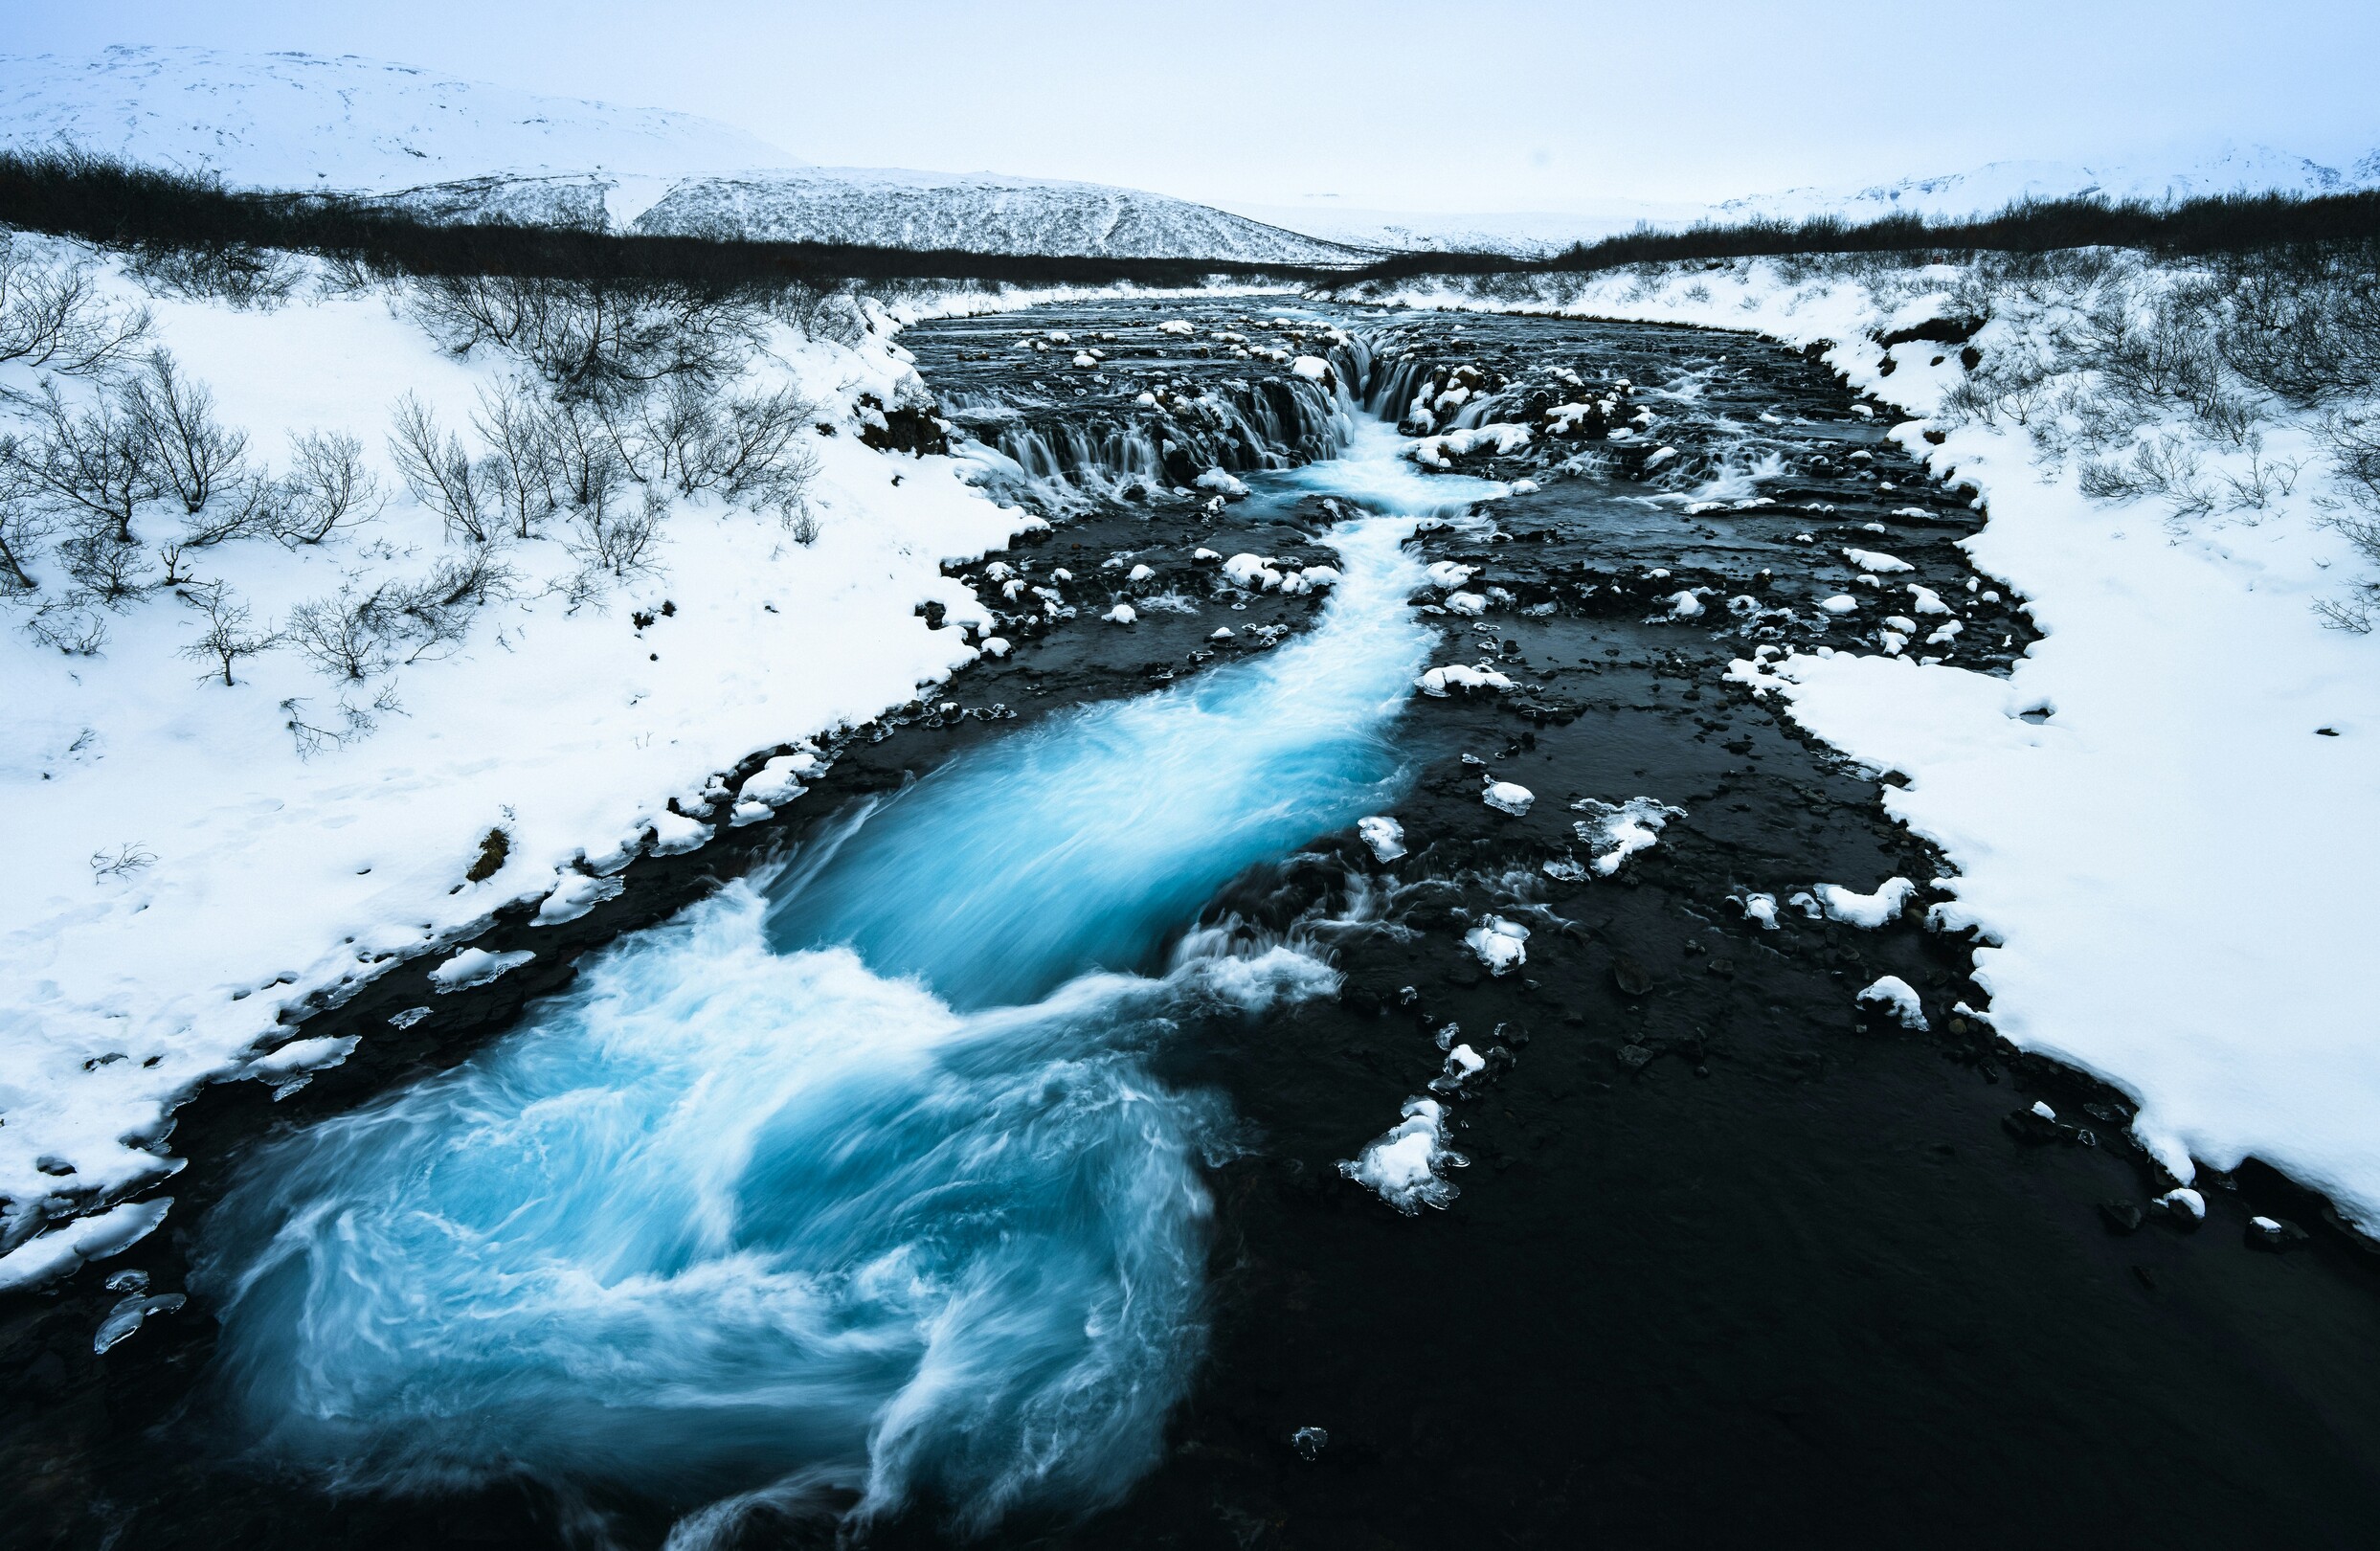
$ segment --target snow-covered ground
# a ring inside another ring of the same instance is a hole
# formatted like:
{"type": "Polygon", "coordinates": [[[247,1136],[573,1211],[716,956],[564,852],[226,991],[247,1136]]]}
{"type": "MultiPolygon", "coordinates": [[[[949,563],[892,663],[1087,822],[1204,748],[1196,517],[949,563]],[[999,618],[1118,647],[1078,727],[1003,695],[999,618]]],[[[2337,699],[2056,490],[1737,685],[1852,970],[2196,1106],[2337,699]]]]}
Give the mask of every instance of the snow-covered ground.
{"type": "Polygon", "coordinates": [[[2180,1180],[2254,1156],[2329,1194],[2366,1232],[2380,1233],[2380,1019],[2372,999],[2367,904],[2380,857],[2380,639],[2330,627],[2324,611],[2364,598],[2371,566],[2333,523],[2357,512],[2323,417],[2374,407],[2334,394],[2294,405],[2220,372],[2220,435],[2167,388],[2118,406],[2102,371],[2060,337],[2108,336],[2112,307],[2139,322],[2191,277],[2122,258],[2098,274],[2079,262],[2026,284],[2008,266],[1899,269],[1750,261],[1549,281],[1529,301],[1456,288],[1406,293],[1410,304],[1561,312],[1756,330],[1797,348],[1816,345],[1855,388],[1908,416],[1891,434],[1938,475],[1980,489],[1989,522],[1966,546],[1978,569],[2025,598],[2043,636],[2008,679],[1966,669],[1947,645],[1939,659],[1826,651],[1738,663],[1735,675],[1857,761],[1908,777],[1882,794],[1892,812],[1942,848],[1955,869],[1939,920],[1986,934],[1975,959],[1995,1027],[2018,1045],[2084,1068],[2138,1099],[2137,1135],[2180,1180]],[[1879,336],[1941,314],[1987,312],[1974,391],[1957,347],[1919,341],[1882,348],[1879,336]],[[2168,491],[2115,501],[2083,494],[2083,471],[2138,471],[2155,466],[2168,491]]]}
{"type": "MultiPolygon", "coordinates": [[[[886,322],[845,346],[771,326],[736,386],[749,393],[789,385],[812,403],[797,446],[817,467],[794,518],[705,495],[671,501],[650,572],[592,576],[574,522],[559,511],[492,551],[513,578],[468,618],[460,637],[345,684],[288,644],[234,662],[235,685],[185,655],[200,622],[189,596],[220,580],[261,636],[305,603],[423,574],[466,551],[405,488],[387,451],[393,405],[410,393],[463,437],[517,362],[488,350],[448,355],[387,292],[300,297],[268,311],[140,296],[119,271],[101,266],[104,294],[153,313],[151,339],[213,393],[218,419],[248,436],[248,462],[286,471],[294,435],[350,434],[389,501],[377,519],[315,546],[247,536],[182,551],[183,584],[87,611],[107,632],[96,656],[47,648],[23,628],[35,606],[73,590],[54,549],[29,551],[39,592],[7,601],[0,649],[0,811],[7,812],[9,884],[0,906],[0,1287],[52,1273],[157,1221],[147,1203],[29,1240],[51,1218],[105,1205],[176,1168],[164,1136],[172,1106],[205,1083],[251,1077],[281,1084],[346,1051],[276,1022],[284,1007],[469,937],[507,902],[547,898],[564,918],[637,849],[689,847],[708,832],[676,813],[749,754],[880,714],[977,657],[969,636],[990,617],[940,564],[998,548],[1035,520],[975,490],[954,460],[883,455],[861,444],[862,394],[894,405],[917,384],[886,322]],[[369,733],[307,750],[294,722],[349,733],[345,706],[362,713],[369,733]],[[465,881],[491,829],[509,843],[493,876],[465,881]],[[950,628],[930,629],[916,606],[944,605],[950,628]]],[[[134,520],[142,569],[153,582],[185,521],[180,502],[147,500],[134,520]]],[[[20,363],[0,370],[0,387],[30,394],[37,375],[20,363]]],[[[505,969],[483,955],[452,965],[458,982],[505,969]]],[[[72,258],[67,245],[16,237],[38,261],[72,258]]],[[[96,399],[90,379],[59,378],[73,404],[96,399]]],[[[798,796],[790,768],[768,801],[798,796]]]]}

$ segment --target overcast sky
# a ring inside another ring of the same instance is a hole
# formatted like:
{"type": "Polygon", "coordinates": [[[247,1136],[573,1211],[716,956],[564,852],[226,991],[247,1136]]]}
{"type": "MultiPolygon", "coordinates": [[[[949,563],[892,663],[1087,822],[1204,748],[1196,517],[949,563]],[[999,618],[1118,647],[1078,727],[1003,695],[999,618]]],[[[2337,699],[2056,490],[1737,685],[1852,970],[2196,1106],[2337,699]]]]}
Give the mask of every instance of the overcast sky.
{"type": "Polygon", "coordinates": [[[2152,158],[2234,138],[2339,162],[2380,148],[2380,3],[2219,5],[2197,0],[1815,4],[1772,0],[1313,3],[1310,0],[1071,3],[548,0],[0,0],[0,50],[83,54],[116,42],[362,54],[530,90],[694,111],[739,124],[809,162],[1008,172],[1120,183],[1199,199],[1465,212],[1580,209],[1609,198],[1698,201],[1799,185],[1861,183],[2014,158],[2152,158]]]}

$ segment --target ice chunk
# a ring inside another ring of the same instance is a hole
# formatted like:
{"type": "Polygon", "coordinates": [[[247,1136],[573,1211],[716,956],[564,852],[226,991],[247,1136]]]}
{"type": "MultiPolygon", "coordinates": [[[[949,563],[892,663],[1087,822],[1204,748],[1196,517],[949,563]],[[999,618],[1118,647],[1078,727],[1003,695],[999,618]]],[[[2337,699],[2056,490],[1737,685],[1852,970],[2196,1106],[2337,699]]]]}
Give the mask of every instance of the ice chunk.
{"type": "Polygon", "coordinates": [[[1153,568],[1144,563],[1134,565],[1128,573],[1127,582],[1136,583],[1153,579],[1156,573],[1153,568]]]}
{"type": "Polygon", "coordinates": [[[1516,817],[1524,816],[1535,801],[1534,794],[1527,788],[1509,781],[1490,780],[1483,789],[1482,799],[1488,806],[1516,817]]]}
{"type": "Polygon", "coordinates": [[[1773,894],[1763,892],[1745,894],[1740,901],[1741,908],[1746,918],[1757,923],[1764,930],[1773,931],[1778,930],[1777,902],[1773,894]]]}
{"type": "Polygon", "coordinates": [[[499,954],[474,947],[464,949],[430,972],[429,978],[436,991],[451,992],[488,983],[533,958],[533,951],[520,950],[499,954]]]}
{"type": "Polygon", "coordinates": [[[1447,594],[1443,603],[1448,612],[1460,616],[1475,618],[1484,615],[1487,601],[1483,596],[1463,591],[1447,594]]]}
{"type": "Polygon", "coordinates": [[[1500,916],[1489,915],[1481,924],[1465,934],[1464,941],[1494,977],[1500,977],[1526,962],[1525,941],[1530,934],[1527,928],[1500,916]]]}
{"type": "Polygon", "coordinates": [[[1406,855],[1402,825],[1395,818],[1383,816],[1369,816],[1358,820],[1357,825],[1358,836],[1373,852],[1378,862],[1386,863],[1406,855]]]}
{"type": "Polygon", "coordinates": [[[1460,589],[1476,573],[1474,568],[1445,560],[1432,562],[1426,571],[1430,585],[1445,590],[1460,589]]]}
{"type": "Polygon", "coordinates": [[[181,1292],[144,1296],[136,1294],[121,1300],[102,1321],[94,1335],[93,1351],[95,1355],[103,1354],[136,1332],[147,1315],[174,1311],[183,1307],[187,1300],[181,1292]]]}
{"type": "Polygon", "coordinates": [[[1928,1028],[1918,993],[1902,979],[1889,975],[1880,978],[1858,993],[1854,1000],[1863,1008],[1890,1015],[1905,1028],[1921,1031],[1928,1028]]]}
{"type": "Polygon", "coordinates": [[[1591,868],[1599,876],[1612,876],[1628,856],[1655,844],[1669,818],[1684,816],[1684,811],[1641,796],[1617,805],[1584,798],[1572,805],[1573,810],[1590,814],[1592,818],[1573,823],[1574,834],[1595,852],[1591,868]]]}
{"type": "Polygon", "coordinates": [[[360,1035],[321,1036],[296,1040],[252,1061],[247,1068],[248,1076],[268,1081],[327,1068],[345,1062],[360,1042],[360,1035]]]}
{"type": "Polygon", "coordinates": [[[1406,1101],[1400,1124],[1365,1147],[1356,1159],[1338,1163],[1343,1175],[1378,1192],[1385,1202],[1406,1215],[1416,1215],[1424,1205],[1444,1208],[1459,1192],[1441,1170],[1467,1165],[1468,1160],[1446,1145],[1447,1110],[1434,1099],[1419,1097],[1406,1101]]]}
{"type": "Polygon", "coordinates": [[[1670,596],[1671,615],[1677,618],[1688,618],[1698,616],[1704,612],[1704,606],[1692,591],[1682,590],[1670,596]]]}

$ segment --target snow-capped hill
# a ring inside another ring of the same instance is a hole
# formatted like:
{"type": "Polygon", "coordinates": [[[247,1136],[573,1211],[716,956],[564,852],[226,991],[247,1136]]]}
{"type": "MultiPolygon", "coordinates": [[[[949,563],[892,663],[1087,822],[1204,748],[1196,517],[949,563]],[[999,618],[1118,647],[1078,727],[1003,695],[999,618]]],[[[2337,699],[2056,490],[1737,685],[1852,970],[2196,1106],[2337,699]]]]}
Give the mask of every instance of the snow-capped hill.
{"type": "Polygon", "coordinates": [[[1662,226],[1685,224],[1704,214],[1702,207],[1685,203],[1614,198],[1561,212],[1422,213],[1356,208],[1297,207],[1235,204],[1230,207],[1238,214],[1301,234],[1348,246],[1413,252],[1479,251],[1543,257],[1649,224],[1662,226]]]}
{"type": "Polygon", "coordinates": [[[139,163],[213,173],[238,187],[387,191],[493,174],[616,173],[664,176],[789,163],[796,158],[742,130],[690,114],[543,96],[358,56],[327,58],[297,53],[259,55],[194,48],[117,47],[87,58],[0,55],[0,144],[16,147],[73,146],[139,163]]]}
{"type": "Polygon", "coordinates": [[[1722,201],[1712,209],[1713,218],[1728,222],[1759,218],[1796,220],[1830,214],[1855,223],[1899,214],[1950,218],[1990,214],[2020,201],[2085,197],[2159,205],[2227,193],[2273,191],[2310,196],[2380,184],[2380,151],[2368,156],[2346,171],[2261,146],[2226,146],[2213,155],[2177,167],[2040,161],[1998,161],[1965,172],[1903,180],[1852,191],[1801,188],[1722,201]]]}
{"type": "Polygon", "coordinates": [[[949,174],[900,169],[800,168],[682,180],[632,223],[639,232],[1030,255],[1119,258],[1182,258],[1302,264],[1345,264],[1367,260],[1373,254],[1168,196],[1106,185],[1024,179],[989,173],[949,174]]]}

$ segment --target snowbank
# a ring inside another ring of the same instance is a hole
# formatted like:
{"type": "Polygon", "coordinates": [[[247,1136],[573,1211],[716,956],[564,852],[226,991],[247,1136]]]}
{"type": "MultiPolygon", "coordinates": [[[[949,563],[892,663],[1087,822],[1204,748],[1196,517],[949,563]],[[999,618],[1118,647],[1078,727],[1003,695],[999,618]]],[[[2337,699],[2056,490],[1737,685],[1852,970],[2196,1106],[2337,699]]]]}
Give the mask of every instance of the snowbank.
{"type": "MultiPolygon", "coordinates": [[[[2262,458],[2301,461],[2294,487],[2228,516],[2086,498],[2075,463],[2047,461],[2012,412],[1986,422],[1944,401],[1968,373],[1956,348],[1920,341],[1882,348],[1883,332],[1980,303],[1992,316],[1973,341],[1985,359],[2052,354],[2059,301],[2006,293],[1969,268],[1942,265],[1852,279],[1758,259],[1721,267],[1622,272],[1554,283],[1535,310],[1758,330],[1794,348],[1818,347],[1853,388],[1912,416],[1892,435],[1939,477],[1973,484],[1987,504],[1988,524],[1965,545],[1978,568],[2026,598],[2042,638],[2005,680],[1961,666],[1950,637],[1939,663],[1843,652],[1738,667],[1809,730],[1869,766],[1907,777],[1882,794],[1892,814],[1942,847],[1958,870],[1937,920],[1986,934],[1974,959],[1995,1027],[2019,1046],[2069,1062],[2125,1090],[2140,1103],[2135,1134],[2184,1181],[2198,1159],[2228,1169],[2253,1154],[2328,1194],[2369,1233],[2380,1223],[2380,1022],[2369,998],[2364,901],[2380,867],[2380,640],[2324,628],[2315,607],[2353,584],[2361,563],[2315,504],[2340,493],[2308,413],[2265,400],[2262,458]]],[[[1450,291],[1407,294],[1409,303],[1482,310],[1515,305],[1450,291]]],[[[2208,452],[2208,477],[2255,478],[2243,450],[2208,452]]],[[[2176,276],[2145,270],[2151,291],[2176,276]]]]}

